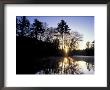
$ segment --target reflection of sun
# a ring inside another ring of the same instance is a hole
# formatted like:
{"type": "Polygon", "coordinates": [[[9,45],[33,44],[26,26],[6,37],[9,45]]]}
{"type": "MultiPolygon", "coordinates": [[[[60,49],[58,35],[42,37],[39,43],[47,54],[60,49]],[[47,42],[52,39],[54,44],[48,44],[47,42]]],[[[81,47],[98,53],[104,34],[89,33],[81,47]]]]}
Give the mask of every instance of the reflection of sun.
{"type": "Polygon", "coordinates": [[[60,63],[59,61],[59,67],[66,68],[70,65],[69,64],[68,58],[65,57],[60,63]]]}
{"type": "MultiPolygon", "coordinates": [[[[59,65],[57,66],[61,69],[59,69],[60,71],[58,72],[62,74],[63,73],[67,73],[70,74],[68,73],[72,74],[71,73],[75,74],[79,74],[88,73],[88,70],[87,62],[83,61],[77,61],[70,57],[64,57],[64,59],[63,57],[59,63],[58,62],[59,65]]],[[[88,63],[89,67],[93,68],[92,67],[92,63],[91,65],[89,64],[88,63]]],[[[89,69],[89,71],[90,71],[90,70],[89,69]]]]}
{"type": "Polygon", "coordinates": [[[66,64],[68,63],[68,59],[65,57],[63,62],[66,64]]]}

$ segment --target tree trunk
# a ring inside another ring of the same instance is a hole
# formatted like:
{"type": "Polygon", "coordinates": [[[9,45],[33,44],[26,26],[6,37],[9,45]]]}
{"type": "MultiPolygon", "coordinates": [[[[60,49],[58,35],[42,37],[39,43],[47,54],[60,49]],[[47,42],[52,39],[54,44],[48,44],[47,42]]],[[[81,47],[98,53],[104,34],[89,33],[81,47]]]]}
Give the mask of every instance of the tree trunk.
{"type": "Polygon", "coordinates": [[[62,35],[62,51],[64,48],[64,32],[62,35]]]}

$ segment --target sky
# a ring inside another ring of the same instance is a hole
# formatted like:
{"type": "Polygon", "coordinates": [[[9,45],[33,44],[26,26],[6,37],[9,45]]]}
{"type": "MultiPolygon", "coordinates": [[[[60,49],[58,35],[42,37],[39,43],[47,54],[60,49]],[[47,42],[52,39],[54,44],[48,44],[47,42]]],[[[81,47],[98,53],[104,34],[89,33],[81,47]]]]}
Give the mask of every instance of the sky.
{"type": "Polygon", "coordinates": [[[34,19],[37,19],[42,22],[46,22],[49,28],[50,27],[57,27],[58,24],[62,19],[66,21],[67,24],[71,30],[72,31],[76,31],[83,35],[83,39],[81,40],[84,40],[80,42],[79,47],[81,49],[85,49],[86,47],[85,48],[86,44],[87,40],[88,41],[92,42],[94,39],[94,16],[27,16],[28,20],[29,18],[30,23],[33,23],[34,19]]]}

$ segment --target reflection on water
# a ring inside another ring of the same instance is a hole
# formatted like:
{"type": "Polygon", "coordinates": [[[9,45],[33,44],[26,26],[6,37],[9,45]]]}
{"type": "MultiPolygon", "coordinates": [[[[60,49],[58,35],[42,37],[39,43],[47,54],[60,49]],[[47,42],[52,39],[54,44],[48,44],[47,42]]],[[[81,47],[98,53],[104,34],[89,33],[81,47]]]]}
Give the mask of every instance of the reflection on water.
{"type": "Polygon", "coordinates": [[[77,60],[70,57],[65,57],[63,58],[62,58],[58,60],[57,61],[54,68],[46,68],[42,70],[41,69],[38,73],[37,71],[37,74],[93,74],[94,72],[94,64],[89,62],[87,62],[84,60],[77,60]]]}
{"type": "Polygon", "coordinates": [[[77,61],[72,58],[68,57],[68,58],[65,57],[63,61],[62,59],[59,63],[59,67],[58,67],[60,75],[61,74],[80,74],[89,73],[93,73],[94,69],[94,65],[91,64],[84,61],[77,61]]]}

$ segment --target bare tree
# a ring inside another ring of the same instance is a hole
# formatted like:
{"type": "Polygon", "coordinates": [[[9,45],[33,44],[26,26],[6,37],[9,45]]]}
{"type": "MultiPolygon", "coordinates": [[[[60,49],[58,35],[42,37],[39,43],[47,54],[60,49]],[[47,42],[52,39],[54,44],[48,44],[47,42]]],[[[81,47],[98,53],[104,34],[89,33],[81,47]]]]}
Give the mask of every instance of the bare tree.
{"type": "Polygon", "coordinates": [[[80,41],[82,41],[83,35],[82,35],[77,32],[71,32],[71,33],[70,37],[71,35],[70,39],[71,37],[70,41],[71,39],[70,46],[71,51],[72,50],[77,49],[78,46],[80,41]]]}
{"type": "Polygon", "coordinates": [[[57,28],[50,27],[46,29],[44,33],[44,37],[46,42],[52,42],[54,39],[55,29],[57,28]]]}

